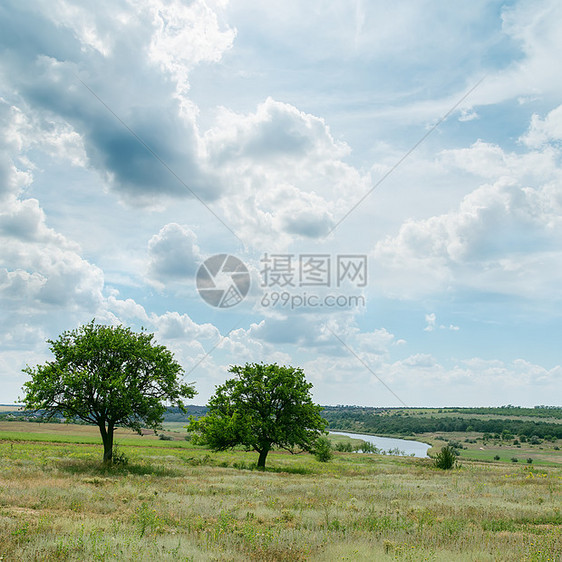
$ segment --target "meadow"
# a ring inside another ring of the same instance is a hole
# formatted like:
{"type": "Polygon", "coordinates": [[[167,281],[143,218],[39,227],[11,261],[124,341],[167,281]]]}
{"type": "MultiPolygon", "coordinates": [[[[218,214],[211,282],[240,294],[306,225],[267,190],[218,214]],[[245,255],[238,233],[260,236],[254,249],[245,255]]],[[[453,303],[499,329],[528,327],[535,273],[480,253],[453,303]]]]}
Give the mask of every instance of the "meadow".
{"type": "Polygon", "coordinates": [[[319,463],[309,454],[270,453],[266,472],[255,471],[256,453],[240,451],[213,453],[179,438],[171,442],[120,431],[118,454],[128,457],[128,464],[105,469],[100,463],[102,448],[94,427],[64,425],[7,423],[0,426],[0,560],[226,560],[230,561],[255,560],[511,560],[548,561],[562,559],[562,468],[555,466],[535,466],[462,460],[462,467],[447,472],[434,469],[431,460],[338,452],[330,463],[319,463]]]}

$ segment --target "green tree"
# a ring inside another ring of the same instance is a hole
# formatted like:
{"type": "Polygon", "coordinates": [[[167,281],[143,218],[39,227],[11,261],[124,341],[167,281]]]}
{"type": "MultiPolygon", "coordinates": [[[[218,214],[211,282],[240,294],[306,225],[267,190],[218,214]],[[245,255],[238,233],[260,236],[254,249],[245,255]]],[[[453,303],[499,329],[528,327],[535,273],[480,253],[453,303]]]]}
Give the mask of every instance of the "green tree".
{"type": "Polygon", "coordinates": [[[444,470],[448,470],[453,468],[456,461],[456,457],[454,449],[450,446],[442,447],[441,451],[436,455],[434,463],[436,467],[444,470]]]}
{"type": "Polygon", "coordinates": [[[330,441],[327,437],[321,436],[316,441],[314,448],[313,453],[316,459],[320,462],[329,462],[333,457],[333,449],[332,445],[330,441]]]}
{"type": "Polygon", "coordinates": [[[216,451],[225,450],[240,445],[259,453],[257,467],[264,468],[268,453],[274,446],[293,452],[297,449],[313,452],[316,440],[323,434],[327,423],[321,416],[322,407],[314,404],[310,394],[311,384],[307,382],[303,371],[299,368],[274,364],[254,364],[242,366],[231,366],[229,372],[236,375],[217,388],[215,394],[209,399],[207,415],[197,420],[192,420],[187,429],[200,434],[199,441],[216,451]]]}
{"type": "Polygon", "coordinates": [[[136,333],[125,327],[97,325],[93,321],[75,330],[65,332],[55,340],[47,340],[55,359],[34,368],[27,366],[23,371],[31,376],[31,380],[24,384],[24,405],[31,410],[44,410],[48,419],[60,414],[69,421],[78,419],[98,426],[104,447],[104,463],[112,463],[114,429],[119,426],[127,427],[140,432],[141,427],[159,428],[168,403],[176,405],[185,412],[183,398],[192,398],[196,393],[193,387],[180,381],[184,371],[167,348],[154,342],[154,335],[144,332],[136,333]]]}

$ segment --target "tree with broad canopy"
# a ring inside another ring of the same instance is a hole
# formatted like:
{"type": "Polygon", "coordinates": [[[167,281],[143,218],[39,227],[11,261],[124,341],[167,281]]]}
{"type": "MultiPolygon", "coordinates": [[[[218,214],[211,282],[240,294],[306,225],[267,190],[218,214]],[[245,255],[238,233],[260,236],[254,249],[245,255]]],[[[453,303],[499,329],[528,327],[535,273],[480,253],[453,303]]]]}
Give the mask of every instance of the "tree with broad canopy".
{"type": "Polygon", "coordinates": [[[313,403],[310,393],[312,385],[306,381],[304,372],[299,368],[274,364],[258,364],[254,363],[243,366],[231,366],[229,372],[236,375],[217,388],[207,405],[209,410],[207,415],[197,420],[193,419],[187,427],[188,431],[197,433],[199,441],[216,451],[228,449],[240,445],[259,454],[257,466],[264,469],[268,452],[276,446],[294,453],[296,449],[311,452],[318,437],[325,433],[326,422],[321,416],[322,407],[313,403]]]}
{"type": "Polygon", "coordinates": [[[185,412],[184,398],[192,398],[196,393],[192,385],[184,384],[181,379],[184,371],[167,348],[154,342],[154,335],[143,331],[136,333],[125,327],[98,325],[93,321],[73,331],[66,331],[55,340],[47,340],[55,359],[34,368],[28,366],[22,370],[32,378],[23,385],[25,408],[33,411],[44,410],[47,420],[58,414],[70,421],[78,419],[98,426],[104,447],[103,461],[107,464],[112,463],[114,429],[119,426],[130,428],[140,433],[141,427],[159,429],[168,404],[177,406],[185,412]]]}

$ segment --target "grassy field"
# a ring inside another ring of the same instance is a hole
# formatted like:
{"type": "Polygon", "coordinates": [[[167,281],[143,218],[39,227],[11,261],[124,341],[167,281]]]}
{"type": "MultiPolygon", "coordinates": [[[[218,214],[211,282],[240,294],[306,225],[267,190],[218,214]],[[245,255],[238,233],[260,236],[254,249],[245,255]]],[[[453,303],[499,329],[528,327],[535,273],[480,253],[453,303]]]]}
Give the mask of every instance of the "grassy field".
{"type": "Polygon", "coordinates": [[[528,464],[528,459],[532,459],[532,465],[545,466],[562,466],[562,439],[551,442],[544,441],[535,445],[514,439],[505,440],[497,439],[490,439],[483,443],[481,438],[482,434],[461,432],[457,433],[434,433],[420,434],[416,436],[417,440],[432,444],[429,454],[434,454],[451,440],[461,444],[464,448],[459,450],[461,461],[470,459],[477,460],[494,461],[495,457],[499,457],[498,463],[513,463],[515,457],[518,463],[528,464]]]}
{"type": "Polygon", "coordinates": [[[331,463],[319,463],[311,456],[271,452],[265,473],[252,470],[257,454],[240,451],[214,454],[183,441],[161,441],[124,432],[118,436],[119,450],[129,458],[128,465],[105,470],[99,463],[103,448],[95,441],[96,429],[82,426],[42,426],[43,431],[23,431],[18,423],[0,426],[0,560],[232,560],[479,560],[510,560],[549,561],[562,559],[562,468],[464,461],[459,469],[446,472],[433,469],[430,460],[358,454],[338,454],[331,463]]]}

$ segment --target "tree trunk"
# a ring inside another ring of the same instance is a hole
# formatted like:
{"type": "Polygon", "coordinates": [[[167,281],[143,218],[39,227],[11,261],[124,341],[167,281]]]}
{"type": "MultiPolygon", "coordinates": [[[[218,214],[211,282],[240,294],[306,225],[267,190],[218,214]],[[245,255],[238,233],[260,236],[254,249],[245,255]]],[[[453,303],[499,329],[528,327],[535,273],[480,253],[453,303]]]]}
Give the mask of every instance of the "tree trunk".
{"type": "Polygon", "coordinates": [[[268,454],[269,450],[269,448],[265,448],[257,452],[259,452],[259,457],[257,465],[258,468],[260,468],[264,469],[265,467],[266,458],[268,454]]]}
{"type": "Polygon", "coordinates": [[[99,426],[100,431],[104,448],[103,462],[108,465],[112,463],[113,457],[113,436],[114,430],[113,426],[108,424],[107,429],[104,424],[99,426]]]}

